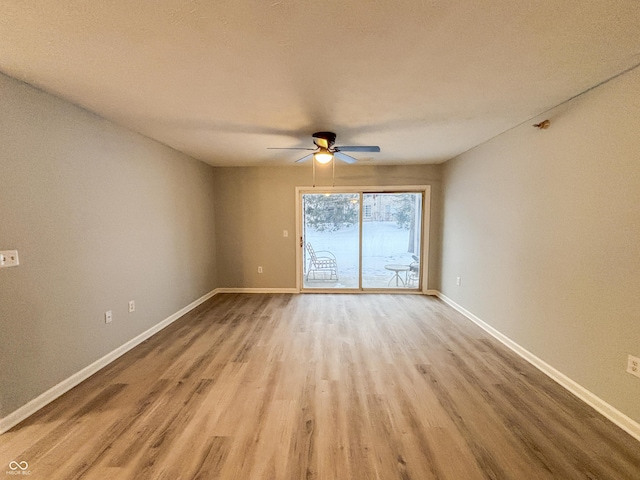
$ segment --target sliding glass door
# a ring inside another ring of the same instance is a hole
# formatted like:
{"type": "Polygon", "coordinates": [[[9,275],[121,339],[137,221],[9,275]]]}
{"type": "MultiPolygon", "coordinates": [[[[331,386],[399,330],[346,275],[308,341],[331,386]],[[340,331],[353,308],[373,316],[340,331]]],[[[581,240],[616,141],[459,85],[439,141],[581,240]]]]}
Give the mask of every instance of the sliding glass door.
{"type": "Polygon", "coordinates": [[[304,272],[303,288],[359,289],[360,256],[359,250],[360,197],[359,193],[326,193],[324,194],[302,194],[303,230],[302,240],[304,272]]]}
{"type": "Polygon", "coordinates": [[[300,247],[302,251],[300,265],[303,290],[366,290],[393,289],[416,290],[421,288],[422,223],[424,191],[393,191],[371,192],[361,191],[310,193],[300,192],[301,227],[300,247]]]}
{"type": "Polygon", "coordinates": [[[362,288],[420,288],[419,273],[421,232],[422,193],[403,192],[401,193],[364,193],[363,198],[362,247],[362,288]]]}

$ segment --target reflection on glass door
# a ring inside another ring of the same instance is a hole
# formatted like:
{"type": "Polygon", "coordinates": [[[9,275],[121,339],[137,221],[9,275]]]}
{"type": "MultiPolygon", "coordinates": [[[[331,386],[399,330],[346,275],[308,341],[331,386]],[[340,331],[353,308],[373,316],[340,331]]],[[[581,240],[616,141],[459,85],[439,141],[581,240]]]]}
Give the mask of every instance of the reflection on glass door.
{"type": "Polygon", "coordinates": [[[360,256],[359,249],[360,197],[359,193],[328,193],[324,194],[302,194],[303,236],[303,288],[336,289],[359,289],[360,256]]]}
{"type": "Polygon", "coordinates": [[[422,201],[422,193],[405,192],[401,193],[363,193],[362,246],[362,288],[374,288],[415,289],[420,288],[420,268],[422,201]]]}

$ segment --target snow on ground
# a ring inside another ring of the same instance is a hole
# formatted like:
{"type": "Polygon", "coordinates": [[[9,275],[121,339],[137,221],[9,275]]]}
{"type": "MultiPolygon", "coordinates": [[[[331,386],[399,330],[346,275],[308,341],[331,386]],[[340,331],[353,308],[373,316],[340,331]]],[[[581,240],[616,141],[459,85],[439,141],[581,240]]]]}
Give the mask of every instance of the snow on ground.
{"type": "MultiPolygon", "coordinates": [[[[396,288],[393,271],[385,269],[385,265],[397,264],[408,265],[413,263],[412,252],[407,252],[409,241],[409,230],[399,228],[395,222],[363,222],[363,243],[362,247],[363,261],[363,288],[396,288]]],[[[305,242],[310,242],[316,251],[328,251],[335,255],[338,266],[338,282],[325,280],[305,280],[305,288],[358,288],[358,259],[359,255],[358,240],[358,224],[335,232],[319,231],[306,227],[305,242]]],[[[305,250],[305,261],[308,266],[308,255],[305,250]]],[[[405,279],[405,272],[400,272],[401,278],[405,279]]],[[[412,284],[411,288],[416,288],[417,284],[412,284]]],[[[403,283],[398,283],[401,289],[403,283]]]]}

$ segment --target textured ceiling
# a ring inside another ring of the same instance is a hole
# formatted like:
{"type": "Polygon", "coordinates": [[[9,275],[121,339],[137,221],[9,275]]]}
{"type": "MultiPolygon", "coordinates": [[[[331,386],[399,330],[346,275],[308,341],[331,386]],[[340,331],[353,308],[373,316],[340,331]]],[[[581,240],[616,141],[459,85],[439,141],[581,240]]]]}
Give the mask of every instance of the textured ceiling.
{"type": "Polygon", "coordinates": [[[353,154],[364,163],[396,164],[441,162],[457,155],[640,62],[640,0],[567,0],[516,1],[510,0],[385,1],[367,0],[224,0],[220,1],[176,0],[43,1],[3,0],[0,4],[0,70],[213,165],[248,165],[291,164],[305,152],[270,150],[266,147],[312,147],[310,134],[321,129],[337,132],[337,144],[380,145],[381,153],[353,154]]]}

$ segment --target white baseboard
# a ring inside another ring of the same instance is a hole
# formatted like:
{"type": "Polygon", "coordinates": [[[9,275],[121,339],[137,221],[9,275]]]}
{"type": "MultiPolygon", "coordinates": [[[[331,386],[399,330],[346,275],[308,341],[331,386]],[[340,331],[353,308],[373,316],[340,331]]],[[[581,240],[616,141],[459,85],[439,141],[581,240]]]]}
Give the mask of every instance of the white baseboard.
{"type": "Polygon", "coordinates": [[[469,319],[506,346],[574,395],[593,408],[605,417],[635,438],[640,441],[640,424],[624,414],[573,380],[515,342],[437,290],[436,295],[446,303],[469,319]]]}
{"type": "Polygon", "coordinates": [[[218,288],[215,293],[275,293],[277,294],[282,293],[299,293],[296,288],[218,288]]]}
{"type": "Polygon", "coordinates": [[[124,354],[172,323],[219,292],[219,288],[206,294],[167,318],[127,342],[71,376],[56,385],[0,420],[0,434],[4,433],[31,415],[68,391],[124,354]]]}

